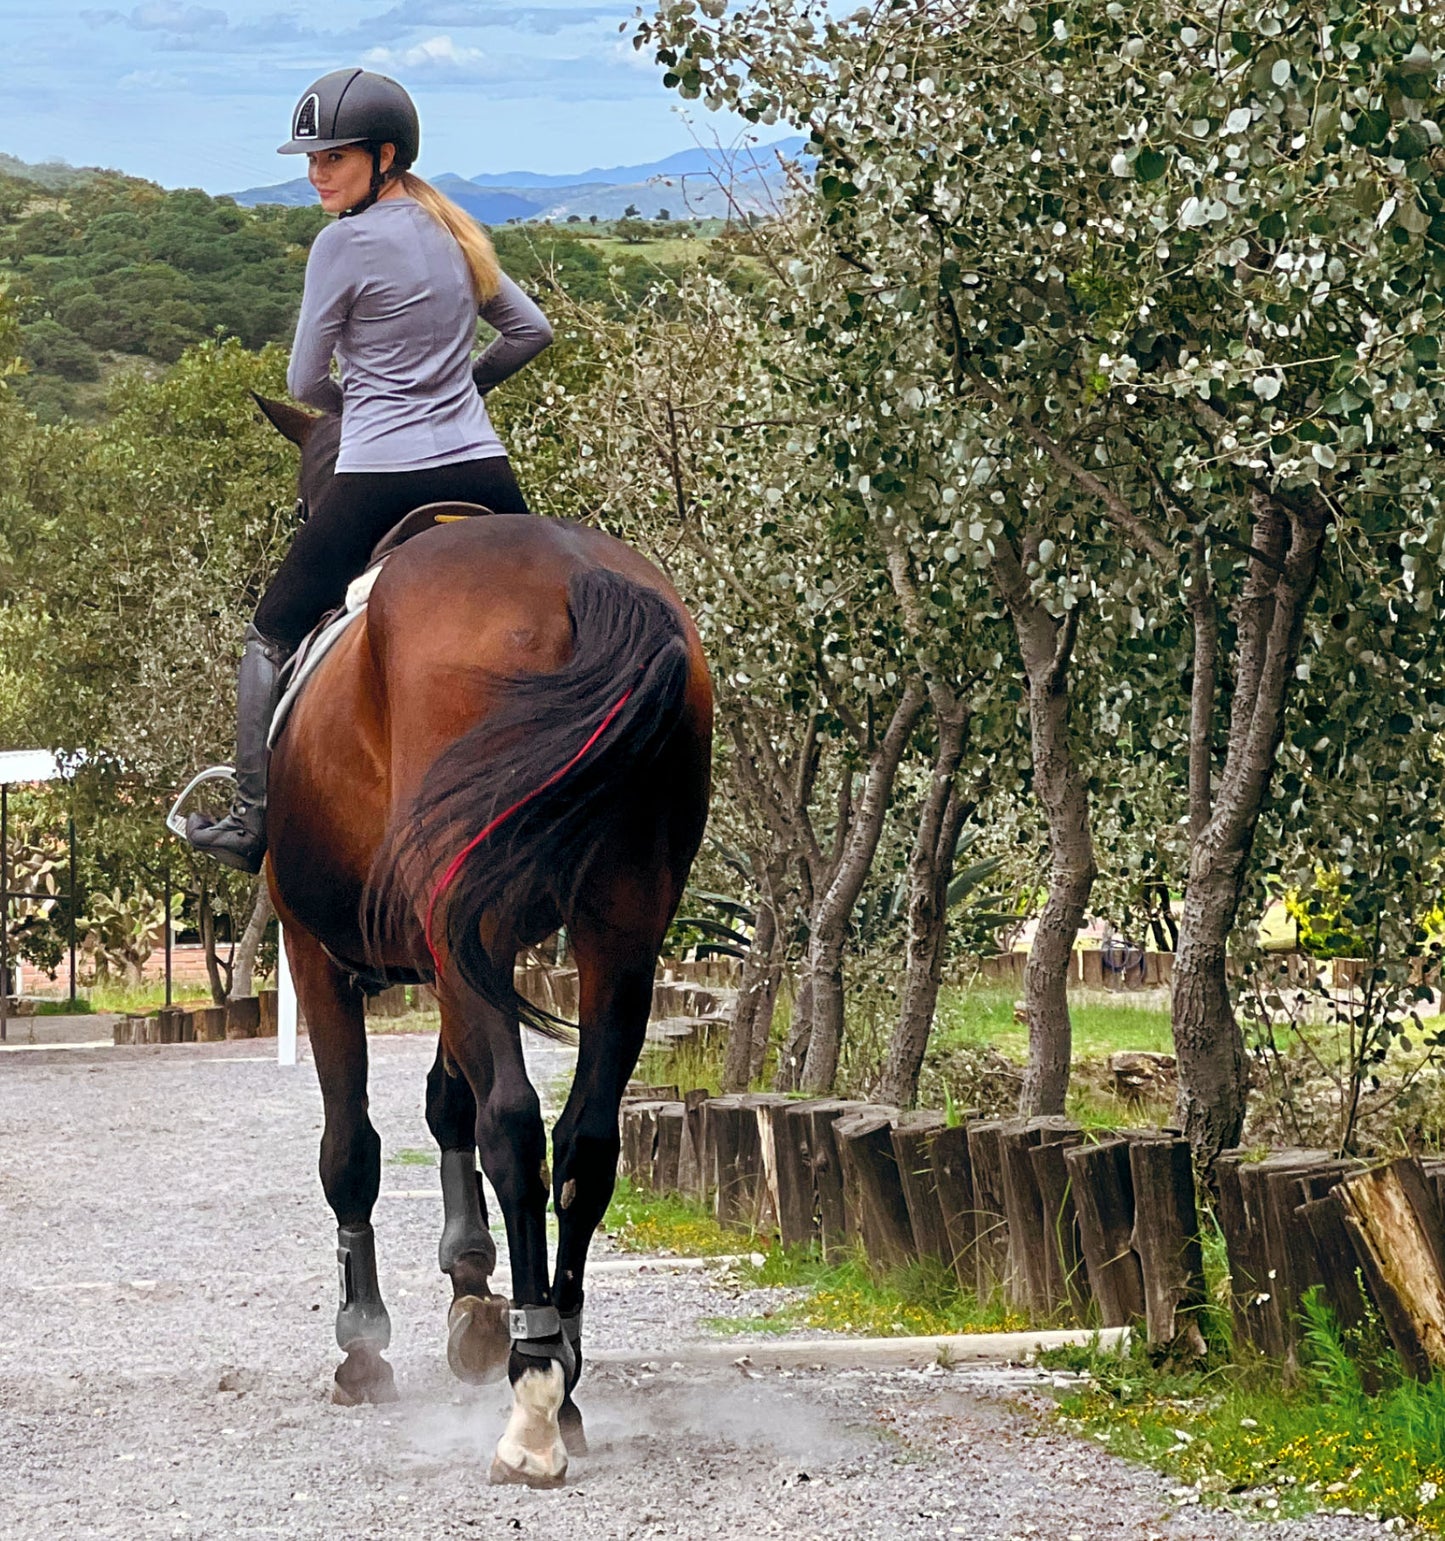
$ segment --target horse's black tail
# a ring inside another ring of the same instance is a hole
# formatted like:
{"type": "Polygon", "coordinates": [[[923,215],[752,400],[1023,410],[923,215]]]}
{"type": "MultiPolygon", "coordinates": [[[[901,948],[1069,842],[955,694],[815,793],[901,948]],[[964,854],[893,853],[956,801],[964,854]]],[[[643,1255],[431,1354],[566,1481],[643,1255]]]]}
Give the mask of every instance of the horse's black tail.
{"type": "Polygon", "coordinates": [[[574,646],[570,661],[556,672],[518,675],[501,681],[494,710],[442,754],[428,772],[414,803],[392,826],[373,866],[366,899],[368,933],[379,955],[387,938],[414,937],[420,918],[426,947],[416,964],[434,968],[443,957],[481,997],[549,1036],[565,1035],[559,1019],[517,996],[508,966],[498,969],[483,940],[482,929],[511,948],[539,924],[571,924],[578,895],[628,799],[645,792],[648,770],[681,720],[688,684],[688,646],[680,618],[664,596],[608,569],[588,569],[573,575],[567,591],[574,646]]]}

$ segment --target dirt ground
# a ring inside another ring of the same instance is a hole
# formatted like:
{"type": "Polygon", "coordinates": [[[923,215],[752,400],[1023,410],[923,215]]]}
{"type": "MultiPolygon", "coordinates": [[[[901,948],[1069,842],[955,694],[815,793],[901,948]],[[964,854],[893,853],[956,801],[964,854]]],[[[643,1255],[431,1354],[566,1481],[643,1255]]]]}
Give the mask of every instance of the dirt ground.
{"type": "MultiPolygon", "coordinates": [[[[715,1274],[608,1268],[589,1281],[588,1344],[637,1351],[637,1363],[593,1370],[578,1395],[593,1445],[558,1493],[487,1487],[487,1462],[504,1420],[506,1388],[465,1389],[447,1375],[442,1331],[449,1288],[434,1264],[441,1209],[421,1095],[433,1045],[421,1037],[373,1038],[372,1112],[387,1151],[376,1229],[400,1400],[387,1408],[342,1409],[329,1404],[335,1298],[334,1228],[314,1171],[322,1110],[311,1064],[280,1070],[263,1043],[0,1054],[0,1538],[421,1538],[522,1533],[549,1537],[974,1537],[974,1541],[1257,1538],[1268,1541],[1350,1541],[1386,1531],[1354,1516],[1259,1524],[1204,1509],[1167,1481],[1059,1434],[1035,1413],[1001,1398],[1012,1379],[991,1371],[796,1372],[674,1366],[668,1352],[709,1335],[704,1319],[758,1308],[715,1274]]],[[[544,1094],[566,1073],[565,1055],[548,1045],[536,1052],[535,1077],[544,1094]]]]}

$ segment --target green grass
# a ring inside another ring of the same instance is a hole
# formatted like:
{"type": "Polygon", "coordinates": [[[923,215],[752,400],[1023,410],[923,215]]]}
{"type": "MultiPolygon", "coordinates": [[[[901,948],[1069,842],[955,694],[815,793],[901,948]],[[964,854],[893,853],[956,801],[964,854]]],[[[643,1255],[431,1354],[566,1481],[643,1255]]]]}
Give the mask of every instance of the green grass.
{"type": "Polygon", "coordinates": [[[716,1096],[721,1092],[726,1040],[726,1026],[722,1024],[705,1038],[681,1041],[674,1048],[663,1044],[645,1048],[633,1077],[647,1085],[676,1085],[680,1092],[701,1088],[716,1096]]]}
{"type": "Polygon", "coordinates": [[[412,1148],[400,1148],[390,1153],[387,1158],[388,1164],[403,1166],[436,1166],[438,1162],[437,1151],[412,1148]]]}
{"type": "MultiPolygon", "coordinates": [[[[110,981],[103,981],[90,986],[72,1008],[66,996],[43,998],[37,1007],[37,1015],[63,1015],[73,1013],[150,1013],[166,1005],[164,981],[148,982],[138,987],[110,981]]],[[[367,1019],[367,1031],[372,1034],[388,1035],[438,1032],[440,1020],[438,1009],[429,1002],[427,1006],[411,1010],[401,1017],[372,1016],[367,1019]]],[[[191,1007],[213,1005],[206,985],[189,984],[173,988],[173,1004],[191,1007]]],[[[274,975],[255,980],[257,990],[275,988],[274,975]]]]}
{"type": "Polygon", "coordinates": [[[80,996],[72,1003],[67,996],[57,999],[41,999],[36,1004],[33,1014],[37,1016],[54,1016],[91,1014],[95,1008],[85,997],[80,996]]]}
{"type": "Polygon", "coordinates": [[[824,1330],[869,1337],[926,1336],[1026,1330],[1029,1320],[1000,1301],[980,1302],[973,1293],[961,1290],[952,1272],[934,1259],[921,1260],[876,1279],[860,1255],[827,1264],[814,1254],[772,1245],[760,1264],[750,1264],[741,1272],[756,1285],[807,1289],[803,1299],[785,1301],[765,1315],[736,1318],[712,1318],[706,1323],[715,1330],[730,1334],[779,1333],[800,1329],[824,1330]]]}
{"type": "Polygon", "coordinates": [[[603,258],[614,262],[625,257],[637,258],[667,266],[675,266],[705,257],[711,243],[702,238],[662,237],[629,244],[610,235],[598,236],[582,236],[583,240],[603,258]]]}
{"type": "Polygon", "coordinates": [[[405,1014],[397,1017],[368,1016],[366,1024],[368,1034],[377,1035],[436,1034],[440,1029],[440,1012],[433,1006],[409,1009],[405,1014]]]}
{"type": "Polygon", "coordinates": [[[626,1178],[620,1176],[602,1226],[623,1251],[690,1256],[712,1256],[738,1253],[752,1246],[753,1237],[734,1231],[726,1231],[701,1207],[671,1196],[656,1195],[636,1187],[626,1178]]]}
{"type": "Polygon", "coordinates": [[[1088,1389],[1063,1397],[1059,1412],[1068,1425],[1121,1455],[1145,1462],[1199,1488],[1206,1497],[1263,1514],[1294,1515],[1332,1506],[1405,1518],[1430,1534],[1445,1534],[1445,1374],[1424,1385],[1402,1376],[1389,1353],[1377,1355],[1387,1380],[1378,1395],[1366,1395],[1353,1348],[1347,1352],[1327,1312],[1312,1303],[1307,1307],[1306,1368],[1301,1385],[1284,1388],[1277,1366],[1227,1363],[1183,1374],[1154,1368],[1141,1347],[1122,1357],[1053,1354],[1045,1358],[1091,1371],[1088,1389]]]}
{"type": "Polygon", "coordinates": [[[775,1333],[806,1329],[883,1337],[1025,1330],[1028,1320],[999,1302],[981,1302],[970,1292],[961,1291],[953,1274],[934,1260],[925,1260],[876,1279],[860,1255],[825,1264],[812,1249],[782,1248],[775,1240],[723,1229],[703,1207],[671,1196],[655,1196],[620,1178],[604,1224],[613,1240],[625,1250],[687,1256],[712,1256],[756,1250],[761,1260],[738,1265],[744,1281],[756,1286],[806,1292],[799,1298],[780,1298],[778,1306],[765,1314],[708,1320],[707,1326],[726,1334],[775,1333]]]}
{"type": "MultiPolygon", "coordinates": [[[[165,1005],[165,982],[161,980],[137,986],[127,985],[117,981],[99,981],[87,988],[84,994],[92,1010],[97,1012],[138,1013],[155,1011],[165,1005]]],[[[208,985],[201,983],[173,986],[173,1005],[212,1006],[208,985]]],[[[257,980],[257,989],[266,987],[266,982],[257,980]]]]}
{"type": "MultiPolygon", "coordinates": [[[[1106,991],[1074,989],[1068,995],[1073,1032],[1073,1052],[1075,1060],[1104,1059],[1112,1052],[1132,1050],[1172,1053],[1172,1038],[1169,1012],[1154,1005],[1155,997],[1110,996],[1106,991]]],[[[977,986],[966,988],[946,987],[940,992],[935,1041],[940,1049],[956,1046],[990,1046],[1020,1064],[1027,1059],[1028,1037],[1026,1025],[1014,1021],[1014,1005],[1021,997],[1021,988],[977,986]]]]}

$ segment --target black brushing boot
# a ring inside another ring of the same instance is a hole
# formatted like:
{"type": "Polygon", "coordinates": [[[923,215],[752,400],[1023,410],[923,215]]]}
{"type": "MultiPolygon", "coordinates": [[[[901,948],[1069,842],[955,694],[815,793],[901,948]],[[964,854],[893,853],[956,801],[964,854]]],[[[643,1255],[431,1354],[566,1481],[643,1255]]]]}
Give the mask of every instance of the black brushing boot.
{"type": "Polygon", "coordinates": [[[288,653],[281,645],[265,637],[253,624],[247,626],[238,677],[237,704],[236,792],[228,815],[216,821],[194,812],[187,818],[186,835],[191,846],[228,866],[253,874],[260,872],[266,850],[265,816],[268,760],[267,736],[279,697],[279,676],[288,653]]]}

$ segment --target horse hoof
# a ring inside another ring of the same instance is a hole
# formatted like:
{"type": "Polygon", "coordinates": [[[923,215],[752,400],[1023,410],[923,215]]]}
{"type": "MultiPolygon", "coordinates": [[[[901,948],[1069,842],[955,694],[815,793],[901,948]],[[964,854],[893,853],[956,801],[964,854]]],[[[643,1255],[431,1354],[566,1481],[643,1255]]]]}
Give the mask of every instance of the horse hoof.
{"type": "Polygon", "coordinates": [[[499,1456],[495,1456],[490,1469],[489,1480],[492,1485],[521,1485],[540,1490],[551,1490],[559,1488],[565,1484],[567,1473],[565,1463],[560,1471],[554,1474],[532,1471],[508,1463],[499,1456]]]}
{"type": "Polygon", "coordinates": [[[478,1385],[498,1382],[506,1377],[510,1350],[510,1338],[507,1319],[508,1303],[504,1297],[467,1295],[455,1299],[448,1313],[447,1360],[452,1373],[462,1381],[478,1385]]]}
{"type": "Polygon", "coordinates": [[[586,1455],[589,1450],[581,1412],[569,1398],[559,1410],[558,1419],[561,1437],[567,1453],[569,1457],[586,1455]]]}
{"type": "Polygon", "coordinates": [[[357,1344],[348,1349],[346,1357],[335,1373],[332,1400],[336,1405],[349,1406],[395,1402],[398,1398],[392,1366],[375,1350],[366,1344],[357,1344]]]}

